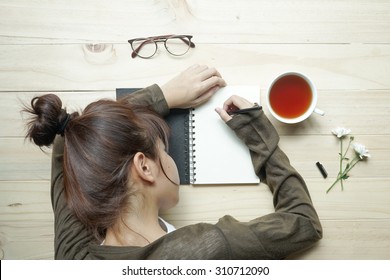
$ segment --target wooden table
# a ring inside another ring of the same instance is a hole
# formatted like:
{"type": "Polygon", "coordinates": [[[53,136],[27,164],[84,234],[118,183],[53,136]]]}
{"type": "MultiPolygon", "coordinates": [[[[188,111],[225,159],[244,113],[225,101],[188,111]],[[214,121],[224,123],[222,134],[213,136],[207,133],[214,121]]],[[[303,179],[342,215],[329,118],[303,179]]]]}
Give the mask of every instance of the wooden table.
{"type": "MultiPolygon", "coordinates": [[[[37,94],[53,92],[60,96],[69,110],[79,108],[99,98],[114,98],[117,87],[143,87],[155,83],[161,84],[194,63],[215,66],[230,85],[260,85],[263,106],[268,85],[278,73],[290,70],[303,72],[313,80],[319,91],[318,107],[326,111],[325,117],[314,115],[299,125],[284,125],[271,118],[281,136],[281,146],[306,180],[324,228],[324,237],[315,247],[295,257],[302,259],[390,259],[390,253],[390,97],[390,2],[385,0],[304,1],[260,0],[238,1],[225,0],[215,1],[200,0],[132,1],[125,0],[55,1],[2,0],[0,6],[0,259],[53,259],[53,219],[49,191],[50,167],[50,151],[44,153],[24,139],[24,129],[20,111],[21,101],[27,102],[37,94]],[[191,34],[197,47],[183,57],[177,58],[170,56],[161,45],[160,52],[152,59],[132,59],[127,39],[164,34],[191,34]],[[339,161],[339,143],[330,131],[339,125],[350,128],[357,141],[366,145],[373,157],[359,164],[351,171],[343,192],[338,185],[328,194],[324,193],[337,176],[339,161]],[[330,176],[324,180],[314,164],[321,160],[330,176]]],[[[202,221],[214,223],[223,215],[231,214],[242,222],[273,211],[271,195],[266,185],[258,186],[181,186],[181,202],[176,208],[164,214],[165,218],[178,227],[202,221]]]]}

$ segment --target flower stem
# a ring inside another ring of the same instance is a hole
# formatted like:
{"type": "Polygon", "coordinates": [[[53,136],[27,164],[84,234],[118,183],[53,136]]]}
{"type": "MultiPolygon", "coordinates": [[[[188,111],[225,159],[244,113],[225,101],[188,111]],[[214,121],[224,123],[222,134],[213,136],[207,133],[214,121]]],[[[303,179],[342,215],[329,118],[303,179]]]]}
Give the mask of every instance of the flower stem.
{"type": "Polygon", "coordinates": [[[337,176],[337,178],[334,183],[330,186],[326,192],[327,193],[335,186],[338,181],[340,181],[341,177],[342,178],[340,174],[337,176]]]}
{"type": "Polygon", "coordinates": [[[330,186],[326,192],[327,193],[335,186],[337,182],[341,180],[341,184],[342,183],[344,179],[343,179],[348,173],[360,160],[360,159],[357,155],[351,162],[350,166],[343,171],[344,172],[339,173],[339,174],[336,179],[334,183],[330,186]]]}
{"type": "Polygon", "coordinates": [[[345,176],[360,160],[359,156],[356,156],[351,162],[351,163],[348,169],[347,169],[343,172],[343,176],[345,176]]]}
{"type": "Polygon", "coordinates": [[[347,148],[343,156],[344,159],[346,155],[349,150],[351,144],[354,139],[353,137],[350,137],[349,143],[347,148]]]}
{"type": "Polygon", "coordinates": [[[343,191],[343,181],[340,179],[342,179],[342,168],[343,170],[342,164],[344,156],[343,155],[343,140],[344,139],[340,138],[340,150],[339,157],[340,155],[339,166],[339,172],[335,181],[326,192],[327,193],[335,186],[337,182],[341,180],[341,186],[341,187],[343,191]]]}
{"type": "MultiPolygon", "coordinates": [[[[343,154],[343,140],[341,137],[340,142],[340,163],[339,176],[343,175],[342,174],[343,165],[342,167],[342,165],[344,157],[343,154]]],[[[341,188],[343,191],[343,180],[341,180],[341,188]]]]}
{"type": "MultiPolygon", "coordinates": [[[[346,160],[346,156],[349,150],[351,144],[354,139],[353,137],[350,137],[350,139],[346,150],[343,154],[343,138],[340,139],[340,167],[338,176],[343,177],[343,171],[342,173],[343,167],[343,162],[345,158],[346,160]]],[[[342,181],[341,179],[341,189],[343,192],[344,188],[343,179],[342,181]]]]}

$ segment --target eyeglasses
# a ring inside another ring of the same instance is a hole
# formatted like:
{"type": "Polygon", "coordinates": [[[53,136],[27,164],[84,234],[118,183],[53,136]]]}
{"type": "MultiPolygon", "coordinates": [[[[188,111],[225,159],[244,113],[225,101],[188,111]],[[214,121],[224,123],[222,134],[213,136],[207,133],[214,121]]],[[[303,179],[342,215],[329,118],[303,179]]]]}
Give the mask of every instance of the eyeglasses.
{"type": "Polygon", "coordinates": [[[190,48],[194,48],[195,44],[191,40],[193,36],[189,35],[166,35],[162,36],[159,36],[143,38],[139,38],[128,40],[133,50],[131,55],[133,59],[137,56],[144,58],[150,58],[156,54],[158,48],[157,45],[158,42],[163,42],[166,49],[171,55],[176,56],[181,56],[187,53],[190,48]]]}

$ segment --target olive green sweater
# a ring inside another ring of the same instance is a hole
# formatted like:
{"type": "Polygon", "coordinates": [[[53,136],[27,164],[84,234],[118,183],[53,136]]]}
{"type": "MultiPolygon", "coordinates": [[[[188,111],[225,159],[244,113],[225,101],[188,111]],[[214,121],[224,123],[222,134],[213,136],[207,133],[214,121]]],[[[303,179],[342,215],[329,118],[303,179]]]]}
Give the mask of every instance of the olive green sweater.
{"type": "MultiPolygon", "coordinates": [[[[52,164],[51,198],[55,217],[55,259],[62,259],[282,259],[287,257],[291,254],[306,249],[322,238],[322,228],[305,183],[303,179],[290,164],[287,157],[278,146],[279,137],[276,131],[263,112],[261,110],[235,116],[227,123],[245,143],[250,151],[255,171],[264,183],[268,185],[273,195],[274,212],[247,222],[240,222],[230,216],[221,217],[216,224],[202,223],[186,226],[166,235],[144,247],[128,246],[124,247],[102,246],[95,240],[88,230],[72,213],[65,200],[63,182],[63,152],[64,142],[63,137],[57,136],[53,147],[52,164]]],[[[155,111],[164,116],[170,112],[160,88],[156,84],[128,96],[128,101],[151,106],[155,111]]]]}

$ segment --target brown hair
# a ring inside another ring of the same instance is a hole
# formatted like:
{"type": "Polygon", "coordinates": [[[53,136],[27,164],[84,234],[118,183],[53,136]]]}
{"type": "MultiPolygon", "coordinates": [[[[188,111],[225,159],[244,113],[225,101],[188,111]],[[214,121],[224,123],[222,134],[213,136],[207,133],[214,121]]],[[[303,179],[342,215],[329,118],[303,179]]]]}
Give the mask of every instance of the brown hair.
{"type": "Polygon", "coordinates": [[[145,106],[134,105],[123,101],[101,100],[88,105],[81,114],[76,112],[70,115],[69,120],[63,132],[61,127],[68,116],[66,109],[62,109],[62,103],[57,95],[49,94],[31,99],[31,108],[27,108],[23,111],[33,114],[27,123],[28,131],[26,137],[39,146],[50,146],[53,142],[57,133],[63,134],[65,139],[64,152],[64,185],[67,202],[76,215],[92,232],[100,240],[104,237],[106,229],[114,225],[118,220],[121,214],[128,206],[129,197],[134,192],[128,187],[129,177],[129,168],[136,152],[142,152],[151,159],[159,159],[157,142],[160,138],[167,147],[168,143],[168,127],[164,120],[153,111],[145,106]]]}

